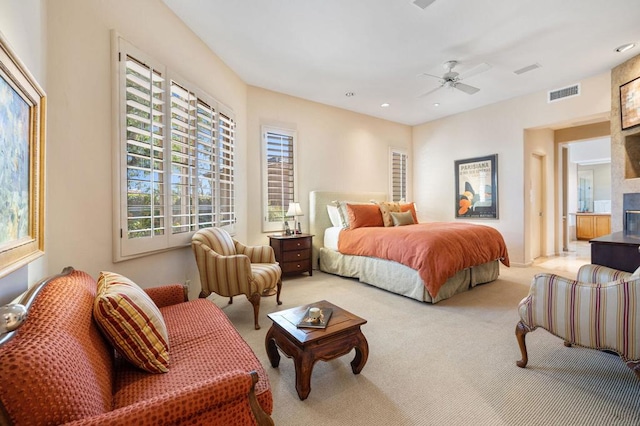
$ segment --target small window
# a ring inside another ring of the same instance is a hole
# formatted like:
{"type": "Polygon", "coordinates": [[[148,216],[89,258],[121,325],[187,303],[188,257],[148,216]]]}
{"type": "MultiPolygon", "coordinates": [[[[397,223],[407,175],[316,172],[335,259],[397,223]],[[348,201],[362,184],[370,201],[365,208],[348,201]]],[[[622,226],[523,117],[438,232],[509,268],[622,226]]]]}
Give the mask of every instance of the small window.
{"type": "Polygon", "coordinates": [[[296,138],[296,132],[291,130],[279,129],[264,126],[262,130],[263,150],[263,232],[279,231],[283,229],[283,222],[287,219],[285,215],[291,202],[296,201],[296,188],[295,184],[296,176],[295,150],[296,138]]]}
{"type": "Polygon", "coordinates": [[[392,201],[407,201],[407,187],[408,165],[408,156],[406,151],[392,148],[390,151],[390,192],[392,201]]]}

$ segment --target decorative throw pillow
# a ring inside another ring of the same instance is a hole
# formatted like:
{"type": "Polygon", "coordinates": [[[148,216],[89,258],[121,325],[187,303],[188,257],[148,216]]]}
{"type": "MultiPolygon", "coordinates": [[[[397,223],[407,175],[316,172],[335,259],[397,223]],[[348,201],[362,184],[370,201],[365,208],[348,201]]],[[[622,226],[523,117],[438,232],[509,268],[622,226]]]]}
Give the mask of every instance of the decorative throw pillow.
{"type": "Polygon", "coordinates": [[[133,364],[142,369],[152,373],[166,373],[169,368],[169,341],[165,323],[159,309],[145,292],[132,281],[118,274],[110,272],[100,272],[96,298],[94,302],[93,315],[103,333],[121,355],[133,364]]]}
{"type": "Polygon", "coordinates": [[[392,212],[400,212],[400,204],[396,202],[379,202],[378,205],[383,218],[383,222],[385,227],[389,227],[394,226],[392,218],[390,214],[392,212]]]}
{"type": "Polygon", "coordinates": [[[418,221],[414,203],[409,203],[407,204],[401,204],[400,207],[400,211],[403,212],[410,211],[413,218],[414,223],[419,223],[418,221]]]}
{"type": "Polygon", "coordinates": [[[405,211],[407,212],[392,212],[390,213],[394,224],[394,226],[401,226],[413,224],[415,223],[413,217],[413,216],[410,211],[405,211]]]}
{"type": "Polygon", "coordinates": [[[337,206],[333,205],[327,205],[327,211],[331,222],[333,227],[344,227],[344,225],[341,219],[341,215],[340,214],[337,206]]]}
{"type": "Polygon", "coordinates": [[[349,217],[349,229],[355,229],[361,227],[380,227],[384,226],[379,207],[374,204],[365,204],[361,205],[353,204],[347,204],[347,209],[349,217]]]}

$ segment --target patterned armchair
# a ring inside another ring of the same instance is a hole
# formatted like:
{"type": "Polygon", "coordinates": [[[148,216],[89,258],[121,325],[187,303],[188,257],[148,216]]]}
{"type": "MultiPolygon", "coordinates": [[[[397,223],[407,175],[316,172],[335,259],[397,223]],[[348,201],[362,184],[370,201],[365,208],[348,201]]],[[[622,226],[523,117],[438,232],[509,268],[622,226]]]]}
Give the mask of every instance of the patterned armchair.
{"type": "Polygon", "coordinates": [[[640,276],[602,266],[589,264],[582,266],[578,272],[577,280],[572,280],[552,274],[545,273],[536,275],[532,282],[529,295],[520,302],[519,307],[520,320],[516,327],[516,335],[523,358],[516,364],[522,368],[526,367],[528,360],[525,339],[527,333],[540,327],[565,340],[565,346],[577,345],[589,348],[612,351],[618,354],[640,379],[640,276]]]}
{"type": "Polygon", "coordinates": [[[282,272],[280,266],[275,260],[275,255],[271,246],[246,246],[233,239],[226,231],[219,228],[205,228],[196,232],[192,239],[192,246],[200,276],[202,289],[199,297],[206,297],[212,293],[225,297],[229,297],[229,304],[233,303],[233,296],[244,294],[253,305],[255,329],[260,329],[258,319],[261,297],[265,289],[277,288],[276,304],[281,305],[280,296],[282,284],[281,278],[282,272]]]}

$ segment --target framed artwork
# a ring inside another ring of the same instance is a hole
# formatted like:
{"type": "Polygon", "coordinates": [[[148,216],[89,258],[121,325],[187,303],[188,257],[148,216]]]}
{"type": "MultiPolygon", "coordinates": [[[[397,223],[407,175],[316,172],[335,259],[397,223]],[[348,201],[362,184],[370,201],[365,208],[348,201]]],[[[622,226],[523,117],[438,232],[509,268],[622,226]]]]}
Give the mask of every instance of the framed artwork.
{"type": "Polygon", "coordinates": [[[635,126],[640,125],[640,77],[639,77],[621,86],[620,87],[620,105],[622,130],[624,130],[635,126]]]}
{"type": "Polygon", "coordinates": [[[46,98],[44,92],[9,46],[4,37],[0,34],[0,203],[0,277],[7,275],[44,254],[44,151],[46,98]]]}
{"type": "Polygon", "coordinates": [[[497,158],[497,154],[488,156],[455,161],[455,218],[462,218],[487,219],[498,219],[498,189],[497,185],[498,179],[497,158]]]}

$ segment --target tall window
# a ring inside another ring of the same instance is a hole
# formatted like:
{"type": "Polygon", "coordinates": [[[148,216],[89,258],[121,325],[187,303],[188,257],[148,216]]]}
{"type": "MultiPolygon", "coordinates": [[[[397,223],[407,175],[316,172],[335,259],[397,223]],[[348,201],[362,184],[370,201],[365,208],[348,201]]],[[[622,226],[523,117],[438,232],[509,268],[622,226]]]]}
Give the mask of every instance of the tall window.
{"type": "Polygon", "coordinates": [[[119,110],[119,139],[117,143],[117,160],[120,165],[114,198],[119,214],[115,225],[119,250],[115,254],[116,261],[150,252],[188,245],[192,234],[199,228],[214,226],[230,226],[235,222],[234,163],[235,122],[232,113],[212,98],[187,82],[172,75],[170,71],[123,40],[119,38],[117,106],[119,110]]]}
{"type": "Polygon", "coordinates": [[[408,156],[406,151],[392,148],[390,151],[390,193],[392,197],[392,201],[398,201],[402,200],[407,201],[407,194],[408,156]]]}
{"type": "Polygon", "coordinates": [[[278,231],[283,229],[283,223],[286,219],[285,215],[291,202],[296,201],[295,182],[296,178],[295,155],[295,147],[296,131],[278,129],[264,126],[262,130],[263,146],[263,181],[264,185],[263,192],[263,232],[278,231]]]}

